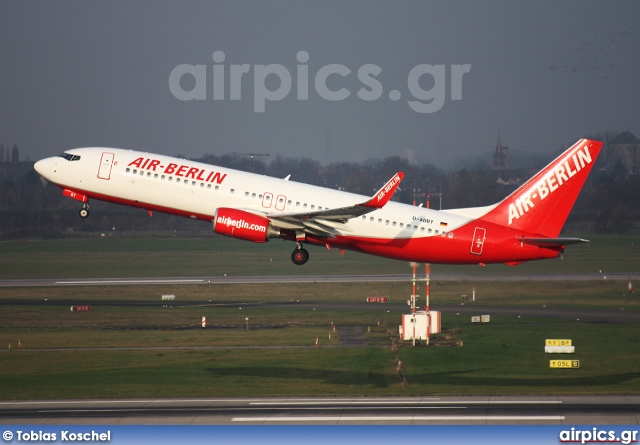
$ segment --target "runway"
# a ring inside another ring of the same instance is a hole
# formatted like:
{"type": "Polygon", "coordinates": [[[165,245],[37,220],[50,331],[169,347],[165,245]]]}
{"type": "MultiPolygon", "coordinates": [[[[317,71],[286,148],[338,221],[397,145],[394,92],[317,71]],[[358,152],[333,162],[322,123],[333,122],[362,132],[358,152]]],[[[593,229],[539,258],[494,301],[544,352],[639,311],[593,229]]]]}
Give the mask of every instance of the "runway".
{"type": "MultiPolygon", "coordinates": [[[[34,279],[0,279],[0,287],[41,287],[64,286],[116,286],[171,284],[180,284],[184,285],[195,284],[264,284],[293,283],[340,283],[363,282],[411,282],[411,274],[388,274],[384,275],[309,275],[299,276],[295,275],[285,276],[220,276],[198,277],[134,277],[112,278],[56,278],[34,279]]],[[[443,272],[432,278],[441,281],[470,281],[474,282],[489,281],[590,281],[613,280],[640,280],[640,273],[592,273],[562,274],[468,274],[443,272]]]]}
{"type": "Polygon", "coordinates": [[[331,398],[210,399],[91,400],[14,402],[0,402],[0,424],[87,424],[136,425],[171,424],[179,425],[208,424],[292,425],[309,424],[349,425],[368,424],[400,425],[445,424],[485,425],[516,424],[576,425],[587,424],[615,424],[640,425],[640,395],[632,396],[571,396],[447,397],[331,398]]]}

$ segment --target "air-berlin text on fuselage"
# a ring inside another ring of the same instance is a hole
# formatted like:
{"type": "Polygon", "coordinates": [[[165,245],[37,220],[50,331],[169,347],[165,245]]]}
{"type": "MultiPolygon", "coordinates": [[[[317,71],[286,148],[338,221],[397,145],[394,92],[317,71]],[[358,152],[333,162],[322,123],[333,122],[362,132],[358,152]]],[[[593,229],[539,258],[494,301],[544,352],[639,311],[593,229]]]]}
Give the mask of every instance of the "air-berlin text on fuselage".
{"type": "Polygon", "coordinates": [[[128,164],[129,167],[134,166],[138,168],[150,171],[160,171],[165,174],[169,175],[173,175],[186,178],[191,178],[195,180],[220,184],[223,182],[227,175],[226,173],[224,174],[210,170],[186,165],[179,165],[175,163],[168,163],[166,166],[162,164],[160,160],[148,158],[140,157],[128,164]]]}
{"type": "Polygon", "coordinates": [[[520,197],[514,202],[509,204],[508,210],[509,216],[508,224],[511,225],[514,219],[518,219],[529,211],[535,205],[533,200],[542,201],[567,182],[587,165],[592,163],[592,156],[587,145],[583,149],[577,150],[562,162],[558,162],[547,174],[531,187],[528,190],[524,195],[520,197]]]}

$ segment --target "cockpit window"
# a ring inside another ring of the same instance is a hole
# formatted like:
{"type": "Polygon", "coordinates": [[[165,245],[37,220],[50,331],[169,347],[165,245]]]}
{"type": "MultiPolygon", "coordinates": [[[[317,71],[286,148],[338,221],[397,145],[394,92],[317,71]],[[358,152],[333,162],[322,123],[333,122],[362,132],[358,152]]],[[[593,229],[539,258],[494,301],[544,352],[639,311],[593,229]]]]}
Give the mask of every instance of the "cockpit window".
{"type": "Polygon", "coordinates": [[[69,161],[76,161],[81,159],[81,156],[67,153],[63,153],[58,156],[61,157],[69,161]]]}

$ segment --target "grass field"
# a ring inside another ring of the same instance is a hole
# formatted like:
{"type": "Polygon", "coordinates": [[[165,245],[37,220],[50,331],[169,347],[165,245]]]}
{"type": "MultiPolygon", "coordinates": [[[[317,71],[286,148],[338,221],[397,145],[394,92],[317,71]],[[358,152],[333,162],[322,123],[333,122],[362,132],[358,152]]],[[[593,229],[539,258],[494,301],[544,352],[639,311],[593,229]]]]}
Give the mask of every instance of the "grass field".
{"type": "MultiPolygon", "coordinates": [[[[342,396],[478,394],[640,394],[640,326],[634,324],[588,323],[576,320],[519,318],[492,316],[491,323],[472,324],[468,316],[443,315],[444,334],[462,342],[462,347],[433,346],[428,348],[400,345],[397,350],[408,385],[400,384],[391,337],[400,321],[398,306],[372,305],[370,310],[341,310],[340,305],[363,302],[367,296],[388,295],[393,303],[405,302],[410,291],[410,283],[312,283],[303,285],[282,283],[270,285],[209,285],[0,288],[0,399],[33,399],[175,397],[342,396]],[[549,360],[560,358],[543,353],[545,338],[572,338],[577,353],[567,358],[581,360],[580,370],[549,369],[549,360]],[[361,326],[368,343],[367,348],[342,348],[332,324],[361,326]],[[251,305],[258,302],[289,303],[292,299],[304,304],[280,308],[251,305]],[[90,312],[70,312],[69,304],[93,304],[90,312]],[[176,294],[176,301],[166,307],[159,301],[162,294],[176,294]],[[200,327],[201,316],[207,317],[207,330],[200,327]],[[124,305],[135,301],[144,305],[124,305]]],[[[291,244],[275,243],[259,246],[227,239],[98,239],[0,243],[0,274],[2,278],[141,276],[190,276],[227,274],[284,275],[309,274],[408,273],[407,264],[347,252],[344,258],[337,252],[313,248],[311,262],[303,267],[292,266],[289,259],[291,244]]],[[[514,269],[506,266],[463,268],[472,278],[463,282],[437,281],[438,272],[459,269],[433,266],[432,304],[460,304],[460,294],[468,294],[475,286],[479,304],[492,305],[602,308],[608,310],[640,311],[640,297],[626,293],[626,281],[509,282],[473,281],[473,276],[485,273],[568,273],[594,271],[637,273],[640,269],[639,237],[596,237],[590,245],[571,248],[563,260],[526,264],[514,269]]]]}
{"type": "MultiPolygon", "coordinates": [[[[309,246],[311,257],[308,263],[301,267],[294,266],[289,258],[294,247],[294,243],[274,240],[263,245],[213,236],[209,238],[125,238],[109,237],[37,241],[0,241],[0,278],[73,278],[96,277],[169,276],[273,275],[366,274],[410,273],[410,268],[406,262],[384,259],[348,251],[342,256],[336,249],[329,251],[321,247],[309,246]]],[[[640,235],[610,236],[590,236],[592,243],[570,246],[562,259],[526,263],[513,268],[503,265],[490,265],[486,267],[433,265],[433,273],[452,271],[469,275],[504,274],[572,273],[621,272],[638,272],[640,268],[640,235]]]]}

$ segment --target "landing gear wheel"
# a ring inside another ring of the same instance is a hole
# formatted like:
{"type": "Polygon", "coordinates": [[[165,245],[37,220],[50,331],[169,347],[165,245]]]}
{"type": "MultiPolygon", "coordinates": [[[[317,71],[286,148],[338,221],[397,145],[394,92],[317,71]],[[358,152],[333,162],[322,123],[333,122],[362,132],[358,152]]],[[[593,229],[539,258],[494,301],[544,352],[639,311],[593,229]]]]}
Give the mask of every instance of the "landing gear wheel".
{"type": "Polygon", "coordinates": [[[306,263],[309,259],[309,255],[308,251],[302,248],[298,248],[292,252],[291,258],[294,264],[298,265],[302,265],[306,263]]]}
{"type": "Polygon", "coordinates": [[[89,216],[89,212],[88,209],[84,208],[79,211],[79,213],[80,217],[85,218],[87,218],[89,216]]]}

